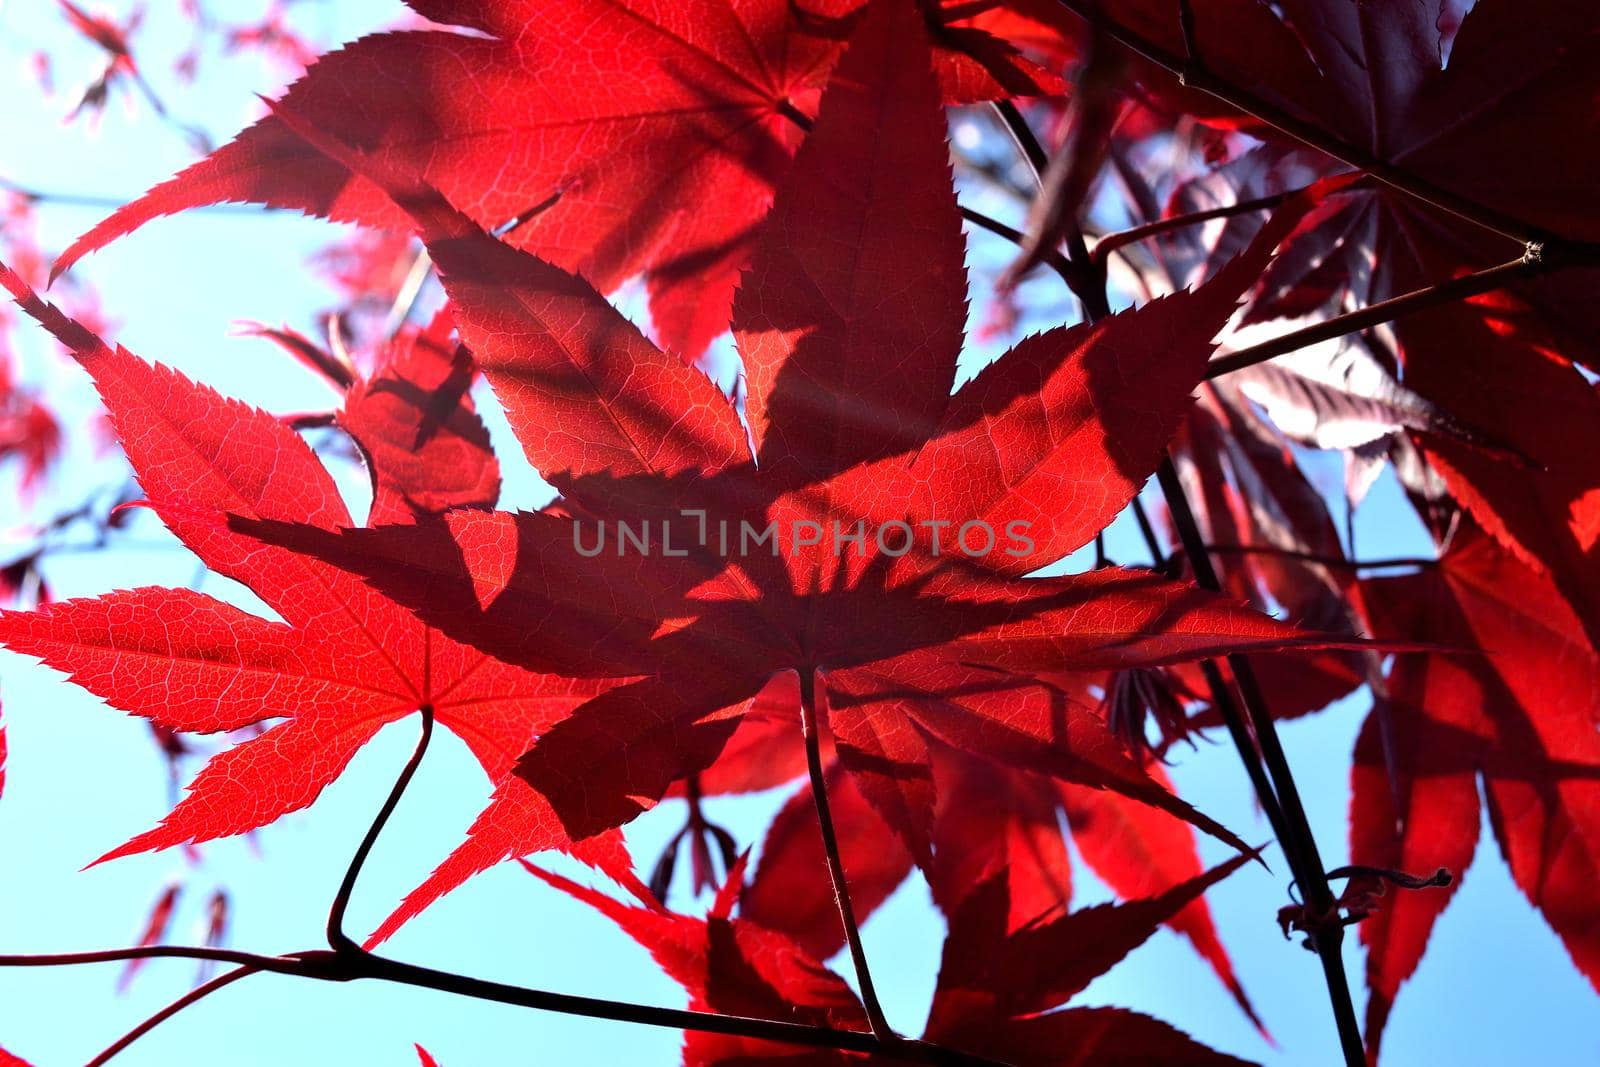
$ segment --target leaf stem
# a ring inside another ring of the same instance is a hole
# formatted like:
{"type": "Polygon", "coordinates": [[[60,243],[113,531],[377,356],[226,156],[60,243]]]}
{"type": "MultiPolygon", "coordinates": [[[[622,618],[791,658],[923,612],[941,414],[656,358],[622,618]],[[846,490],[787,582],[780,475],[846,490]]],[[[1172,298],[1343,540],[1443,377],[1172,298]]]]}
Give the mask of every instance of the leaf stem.
{"type": "Polygon", "coordinates": [[[433,732],[434,714],[431,705],[425,704],[419,709],[422,721],[417,743],[352,858],[329,910],[326,929],[329,944],[337,953],[360,951],[360,946],[343,931],[343,922],[362,869],[371,851],[410,783],[426,754],[433,732]]]}
{"type": "Polygon", "coordinates": [[[820,748],[816,676],[813,668],[807,667],[800,670],[800,713],[811,788],[817,814],[829,874],[846,939],[860,988],[861,996],[873,1034],[883,1040],[894,1040],[896,1036],[888,1024],[874,987],[850,896],[828,798],[820,748]]]}
{"type": "Polygon", "coordinates": [[[245,965],[215,978],[189,991],[144,1020],[88,1062],[87,1067],[101,1067],[140,1038],[182,1011],[227,986],[259,972],[261,968],[251,965],[245,965]]]}

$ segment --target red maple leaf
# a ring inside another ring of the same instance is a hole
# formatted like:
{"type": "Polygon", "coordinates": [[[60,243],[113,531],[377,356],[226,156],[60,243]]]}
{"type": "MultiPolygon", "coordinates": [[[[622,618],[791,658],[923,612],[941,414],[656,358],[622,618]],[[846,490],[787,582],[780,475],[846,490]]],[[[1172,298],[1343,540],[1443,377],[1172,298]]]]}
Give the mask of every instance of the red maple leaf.
{"type": "MultiPolygon", "coordinates": [[[[1300,232],[1262,280],[1252,319],[1377,302],[1519,257],[1525,243],[1506,234],[1550,238],[1549,258],[1561,255],[1560,243],[1600,240],[1589,186],[1571,177],[1595,170],[1598,120],[1588,98],[1600,29],[1587,5],[1554,0],[1527,5],[1495,0],[1474,4],[1452,39],[1448,65],[1441,59],[1446,30],[1438,4],[1378,3],[1351,5],[1339,0],[1294,0],[1245,28],[1198,4],[1196,14],[1206,69],[1257,90],[1349,145],[1484,210],[1499,229],[1474,227],[1441,208],[1378,182],[1366,182],[1325,206],[1315,225],[1300,232]],[[1256,67],[1252,56],[1303,53],[1317,68],[1309,77],[1256,67]]],[[[1596,270],[1566,269],[1513,283],[1510,293],[1464,301],[1399,319],[1393,328],[1397,352],[1377,351],[1383,360],[1403,363],[1407,386],[1464,424],[1515,450],[1528,461],[1528,470],[1449,440],[1429,439],[1428,452],[1454,494],[1483,528],[1526,563],[1552,576],[1594,641],[1600,641],[1600,557],[1592,550],[1600,528],[1600,477],[1587,459],[1600,445],[1600,400],[1572,362],[1600,365],[1595,342],[1596,270]]],[[[1286,181],[1346,168],[1315,153],[1268,146],[1232,167],[1240,198],[1280,191],[1286,181]]],[[[1121,13],[1161,40],[1177,30],[1166,4],[1140,2],[1121,13]]]]}
{"type": "MultiPolygon", "coordinates": [[[[254,201],[392,229],[408,224],[381,193],[305,142],[283,120],[289,114],[359,148],[420,168],[425,178],[487,228],[536,213],[508,237],[608,290],[642,271],[648,276],[653,318],[666,345],[693,360],[728,323],[728,306],[758,226],[809,122],[820,88],[862,6],[862,0],[736,4],[723,0],[570,0],[488,4],[475,0],[410,0],[419,15],[463,30],[409,31],[368,36],[319,60],[276,106],[281,111],[104,221],[65,252],[56,269],[157,216],[219,201],[254,201]]],[[[938,67],[950,102],[1059,91],[1063,84],[972,23],[970,5],[953,3],[938,67]]],[[[942,27],[945,15],[935,3],[929,19],[942,27]]]]}
{"type": "MultiPolygon", "coordinates": [[[[1458,875],[1470,865],[1479,836],[1480,786],[1497,842],[1517,885],[1551,925],[1582,972],[1600,989],[1600,903],[1591,889],[1600,870],[1600,746],[1594,708],[1600,689],[1600,664],[1582,628],[1550,582],[1518,562],[1466,522],[1437,566],[1409,576],[1364,581],[1361,592],[1379,633],[1482,652],[1396,657],[1355,748],[1350,852],[1355,863],[1422,874],[1443,867],[1458,875]]],[[[1397,991],[1418,965],[1436,920],[1453,895],[1459,876],[1448,889],[1392,890],[1359,929],[1368,950],[1367,1040],[1374,1059],[1397,991]]]]}
{"type": "MultiPolygon", "coordinates": [[[[828,671],[826,686],[857,704],[831,727],[865,745],[858,729],[929,735],[1022,769],[1124,792],[1221,831],[1151,781],[1091,710],[1018,674],[1170,662],[1233,650],[1321,641],[1193,587],[1121,570],[1045,580],[1020,577],[1077,549],[1121,510],[1158,461],[1238,295],[1306,205],[1294,205],[1213,282],[1090,326],[1057,329],[1025,341],[951,397],[962,332],[964,289],[959,219],[946,168],[942,115],[920,23],[905,6],[878,5],[842,62],[763,235],[735,307],[734,329],[748,373],[745,405],[755,462],[733,411],[706,378],[655,348],[583,282],[489,237],[414,178],[304,128],[300,131],[378,182],[416,218],[466,340],[501,399],[530,459],[589,528],[560,516],[450,512],[441,523],[341,533],[248,521],[239,527],[354,570],[456,637],[526,668],[589,676],[648,676],[600,695],[540,736],[458,850],[381,930],[384,937],[433,898],[495,862],[620,825],[716,758],[753,698],[785,671],[828,671]],[[833,552],[797,533],[861,524],[905,526],[905,548],[833,552]],[[953,545],[967,523],[997,531],[1021,519],[1031,543],[976,564],[953,545]],[[585,551],[599,521],[643,523],[663,536],[656,552],[585,551]],[[719,530],[781,529],[784,552],[715,550],[719,530]],[[859,234],[849,256],[829,234],[859,234]]],[[[915,853],[927,851],[926,819],[889,819],[915,853]]]]}
{"type": "MultiPolygon", "coordinates": [[[[468,745],[492,780],[504,775],[535,735],[599,688],[595,683],[550,678],[504,664],[427,628],[405,609],[346,574],[313,559],[264,546],[224,528],[222,513],[315,524],[329,530],[351,525],[331,477],[307,446],[280,421],[104,342],[39,298],[16,275],[0,265],[0,281],[29,313],[67,345],[94,380],[152,508],[208,568],[246,584],[284,621],[270,621],[189,589],[142,588],[51,605],[30,613],[0,613],[0,643],[57,667],[107,702],[170,730],[211,733],[282,720],[258,736],[221,752],[200,771],[185,797],[160,825],[111,851],[102,859],[244,833],[309,804],[381,727],[426,706],[468,745]]],[[[631,878],[620,840],[612,836],[582,850],[619,877],[631,878]]],[[[395,432],[410,432],[409,406],[384,406],[395,432]]],[[[401,468],[399,482],[418,471],[401,468]]]]}
{"type": "Polygon", "coordinates": [[[438,514],[453,507],[494,507],[500,488],[499,464],[491,450],[488,431],[477,414],[469,390],[478,373],[470,354],[451,340],[453,325],[447,314],[440,314],[426,330],[404,329],[396,340],[385,345],[374,373],[351,384],[336,422],[357,442],[372,476],[374,497],[368,524],[406,523],[420,515],[438,514]]]}

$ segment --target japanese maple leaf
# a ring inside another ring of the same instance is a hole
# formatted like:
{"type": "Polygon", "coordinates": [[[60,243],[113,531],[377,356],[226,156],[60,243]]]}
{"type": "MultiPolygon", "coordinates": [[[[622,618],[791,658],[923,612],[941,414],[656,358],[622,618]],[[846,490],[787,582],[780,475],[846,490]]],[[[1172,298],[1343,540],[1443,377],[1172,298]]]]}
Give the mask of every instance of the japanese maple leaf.
{"type": "MultiPolygon", "coordinates": [[[[1101,1062],[1109,1056],[1143,1064],[1232,1064],[1241,1062],[1203,1047],[1159,1020],[1117,1008],[1057,1008],[1146,939],[1157,928],[1248,859],[1244,855],[1157,896],[1120,905],[1103,905],[1074,913],[1052,912],[1014,928],[1006,921],[1011,907],[1003,877],[990,878],[973,889],[952,919],[924,1040],[1027,1067],[1101,1062]]],[[[732,916],[742,870],[736,870],[703,920],[630,906],[529,865],[530,872],[602,912],[649,951],[666,972],[690,992],[691,1008],[865,1030],[865,1013],[852,990],[800,944],[752,919],[741,904],[739,917],[732,916]]],[[[797,1048],[769,1041],[691,1033],[685,1038],[684,1063],[690,1067],[763,1063],[856,1063],[857,1054],[819,1050],[796,1062],[797,1048]]]]}
{"type": "MultiPolygon", "coordinates": [[[[161,824],[108,853],[103,859],[242,833],[308,805],[381,727],[426,706],[468,745],[492,780],[505,774],[532,737],[596,690],[595,684],[545,677],[495,660],[424,626],[408,611],[336,568],[283,550],[266,548],[225,528],[221,513],[299,521],[334,530],[351,522],[328,472],[304,443],[280,421],[105,343],[35,295],[16,275],[0,265],[0,281],[28,312],[67,346],[93,378],[151,507],[208,568],[243,582],[283,619],[273,622],[192,590],[143,588],[54,604],[30,613],[0,612],[0,643],[69,673],[73,681],[114,705],[170,730],[211,733],[282,719],[258,736],[219,753],[198,773],[187,794],[161,824]]],[[[597,840],[589,857],[626,877],[626,855],[615,838],[597,840]]]]}
{"type": "Polygon", "coordinates": [[[0,1067],[32,1067],[28,1062],[0,1047],[0,1067]]]}
{"type": "Polygon", "coordinates": [[[3,717],[3,708],[0,708],[0,797],[4,792],[7,755],[6,729],[3,717]]]}
{"type": "MultiPolygon", "coordinates": [[[[1306,625],[1330,632],[1355,633],[1357,621],[1345,599],[1351,571],[1338,565],[1346,555],[1327,502],[1301,469],[1286,440],[1273,431],[1226,378],[1207,385],[1174,449],[1178,468],[1207,543],[1232,552],[1220,557],[1226,590],[1264,611],[1274,606],[1306,625]]],[[[1354,690],[1366,680],[1365,653],[1355,650],[1322,650],[1263,658],[1256,666],[1257,679],[1273,716],[1287,719],[1316,711],[1354,690]]],[[[1179,668],[1196,691],[1205,691],[1205,681],[1193,668],[1179,668]]],[[[1198,719],[1198,725],[1215,725],[1219,720],[1211,708],[1198,719]]]]}
{"type": "MultiPolygon", "coordinates": [[[[1354,5],[1341,0],[1285,0],[1269,7],[1240,0],[1202,0],[1194,4],[1195,60],[1214,77],[1235,84],[1323,128],[1346,144],[1527,226],[1576,240],[1600,239],[1600,227],[1591,208],[1592,190],[1580,176],[1595,170],[1598,118],[1591,107],[1594,52],[1600,32],[1586,5],[1565,0],[1479,0],[1455,32],[1448,64],[1442,58],[1444,0],[1378,0],[1354,5]]],[[[1177,56],[1186,51],[1175,9],[1163,0],[1130,0],[1105,15],[1177,56]]]]}
{"type": "Polygon", "coordinates": [[[436,514],[454,507],[494,507],[500,491],[499,464],[469,391],[478,373],[470,354],[453,340],[454,324],[445,310],[424,328],[406,326],[378,347],[370,374],[357,374],[349,357],[327,351],[296,331],[252,326],[247,332],[270,339],[343,391],[343,403],[332,421],[356,443],[368,469],[374,493],[368,524],[405,523],[420,515],[436,514]]]}
{"type": "MultiPolygon", "coordinates": [[[[1437,566],[1409,576],[1364,581],[1361,592],[1379,632],[1482,652],[1396,657],[1357,743],[1352,777],[1351,854],[1355,863],[1425,874],[1443,866],[1458,875],[1470,865],[1479,835],[1480,788],[1498,844],[1515,882],[1556,932],[1579,969],[1600,989],[1600,902],[1592,891],[1600,866],[1600,741],[1595,728],[1600,664],[1586,635],[1551,583],[1511,557],[1467,521],[1437,566]]],[[[1367,1041],[1374,1060],[1398,988],[1416,970],[1434,925],[1460,883],[1458,876],[1448,889],[1391,890],[1359,931],[1368,951],[1367,1041]]]]}
{"type": "MultiPolygon", "coordinates": [[[[65,252],[56,269],[159,215],[220,201],[250,201],[393,229],[408,225],[378,188],[352,175],[292,132],[282,116],[291,114],[343,141],[419,168],[425,178],[487,228],[535,213],[508,238],[609,290],[642,271],[649,281],[652,316],[666,345],[693,360],[727,324],[729,303],[756,229],[814,111],[816,96],[863,2],[859,0],[761,0],[749,4],[720,0],[409,0],[416,13],[454,28],[371,35],[320,59],[276,106],[281,111],[104,221],[65,252]]],[[[1061,90],[1062,84],[974,25],[965,4],[955,4],[939,62],[947,97],[954,103],[1061,90]]],[[[945,21],[938,4],[930,4],[930,21],[945,21]]]]}
{"type": "MultiPolygon", "coordinates": [[[[1155,466],[1236,298],[1304,206],[1289,209],[1242,258],[1207,285],[1090,326],[1057,329],[1024,342],[952,397],[965,293],[959,218],[950,184],[942,111],[921,24],[908,4],[878,4],[863,23],[824,97],[820,116],[771,215],[736,305],[734,327],[748,376],[745,405],[755,462],[735,413],[705,377],[656,349],[580,280],[487,236],[426,187],[307,128],[300,131],[383,185],[417,219],[467,345],[476,354],[535,467],[562,490],[573,515],[666,527],[658,552],[585,551],[594,532],[564,516],[451,512],[438,523],[342,533],[244,520],[235,526],[358,572],[457,638],[530,669],[583,676],[644,676],[600,695],[539,737],[459,849],[379,932],[384,937],[425,902],[499,860],[619,826],[716,758],[751,700],[784,671],[829,672],[816,712],[826,718],[825,691],[878,693],[936,739],[1041,773],[1116,789],[1219,829],[1152,783],[1092,713],[1046,685],[994,681],[1034,671],[1115,668],[1323,640],[1182,584],[1121,570],[1039,581],[1020,577],[1073,551],[1113,518],[1155,466]],[[908,528],[904,549],[835,553],[790,532],[893,521],[908,528]],[[1030,544],[977,565],[936,540],[970,522],[998,531],[1019,520],[1030,524],[1030,544]],[[717,550],[718,530],[751,522],[783,530],[784,552],[717,550]],[[859,235],[845,256],[835,234],[859,235]]],[[[830,723],[835,735],[880,728],[854,711],[830,723]]],[[[914,852],[927,846],[915,824],[899,823],[914,852]]]]}
{"type": "MultiPolygon", "coordinates": [[[[844,946],[845,938],[827,868],[814,800],[807,780],[790,796],[767,829],[756,874],[739,892],[740,915],[790,937],[815,959],[828,959],[844,946]]],[[[860,791],[853,776],[834,762],[825,773],[830,810],[856,917],[862,922],[895,891],[915,867],[912,855],[860,791]]],[[[798,738],[798,723],[788,723],[789,731],[798,738]]]]}
{"type": "Polygon", "coordinates": [[[1157,1019],[1115,1008],[1059,1008],[1150,936],[1159,925],[1200,899],[1202,892],[1236,870],[1249,857],[1241,856],[1156,895],[1122,904],[1101,905],[1079,911],[1046,913],[1016,928],[1010,923],[1011,904],[1001,877],[976,886],[951,918],[925,1037],[930,1041],[967,1048],[1023,1067],[1104,1061],[1149,1064],[1220,1064],[1241,1062],[1206,1048],[1157,1019]]]}
{"type": "Polygon", "coordinates": [[[453,324],[443,318],[426,332],[410,334],[387,352],[386,362],[371,376],[355,384],[347,395],[338,422],[359,445],[374,474],[374,498],[369,524],[405,522],[417,515],[435,514],[460,506],[492,507],[498,498],[500,485],[499,464],[491,450],[488,431],[476,413],[468,391],[477,373],[469,352],[448,340],[453,324]]]}
{"type": "MultiPolygon", "coordinates": [[[[1248,66],[1209,66],[1225,77],[1237,77],[1351,144],[1503,217],[1505,227],[1571,243],[1600,239],[1589,186],[1575,177],[1597,168],[1592,76],[1600,29],[1587,5],[1551,0],[1527,5],[1495,0],[1474,4],[1455,36],[1448,65],[1441,64],[1441,4],[1388,1],[1353,5],[1333,0],[1294,0],[1277,8],[1287,23],[1262,22],[1254,51],[1306,48],[1321,74],[1309,79],[1257,78],[1248,66]]],[[[1513,293],[1481,298],[1398,320],[1393,329],[1408,386],[1457,419],[1521,453],[1537,470],[1513,470],[1502,456],[1473,455],[1447,441],[1430,452],[1452,491],[1486,530],[1523,561],[1553,577],[1595,642],[1600,642],[1600,559],[1592,551],[1600,525],[1600,478],[1586,458],[1596,446],[1600,401],[1570,360],[1600,366],[1593,309],[1599,272],[1563,270],[1513,287],[1513,293]]],[[[1518,257],[1523,246],[1375,182],[1328,206],[1318,225],[1297,237],[1265,277],[1257,317],[1380,300],[1518,257]]],[[[1258,183],[1328,166],[1309,153],[1267,149],[1249,166],[1258,183]]],[[[1196,16],[1219,36],[1237,37],[1238,28],[1203,12],[1196,16]]]]}
{"type": "Polygon", "coordinates": [[[15,459],[21,467],[21,486],[24,493],[30,493],[43,479],[55,462],[61,447],[61,429],[53,411],[31,391],[18,386],[12,379],[10,362],[0,350],[0,463],[15,459]]]}
{"type": "MultiPolygon", "coordinates": [[[[469,391],[478,373],[469,353],[453,340],[454,324],[444,310],[425,328],[404,325],[394,337],[381,343],[369,360],[374,368],[365,376],[355,369],[359,357],[327,349],[295,330],[246,323],[241,332],[271,341],[344,394],[340,410],[330,419],[356,444],[371,477],[373,498],[367,521],[372,525],[409,522],[418,515],[438,514],[452,507],[493,507],[499,496],[500,472],[488,435],[469,391]]],[[[319,425],[331,420],[312,414],[293,419],[294,426],[319,425]]]]}

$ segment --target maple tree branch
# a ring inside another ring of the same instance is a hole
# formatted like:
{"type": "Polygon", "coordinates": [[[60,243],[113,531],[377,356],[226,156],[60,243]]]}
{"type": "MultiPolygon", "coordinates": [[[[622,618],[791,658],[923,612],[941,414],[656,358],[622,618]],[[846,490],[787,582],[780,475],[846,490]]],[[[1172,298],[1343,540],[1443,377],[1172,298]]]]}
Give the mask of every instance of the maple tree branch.
{"type": "MultiPolygon", "coordinates": [[[[983,229],[996,235],[1020,247],[1025,236],[1022,232],[991,217],[962,205],[958,210],[964,218],[983,229]]],[[[1074,288],[1077,272],[1066,258],[1057,251],[1051,250],[1041,254],[1041,261],[1052,268],[1062,279],[1070,290],[1074,288]]]]}
{"type": "MultiPolygon", "coordinates": [[[[1248,657],[1231,653],[1226,659],[1260,756],[1270,779],[1271,795],[1258,791],[1265,807],[1268,795],[1275,796],[1282,824],[1274,826],[1296,882],[1305,889],[1310,906],[1321,913],[1335,900],[1294,777],[1248,657]]],[[[1343,929],[1337,926],[1316,931],[1312,936],[1323,967],[1344,1057],[1349,1067],[1364,1067],[1367,1058],[1342,961],[1343,929]]],[[[1216,593],[1223,590],[1169,454],[1158,469],[1158,480],[1198,584],[1216,593]]],[[[1223,712],[1232,730],[1237,713],[1223,712]]]]}
{"type": "Polygon", "coordinates": [[[418,739],[411,755],[399,774],[384,803],[380,808],[354,855],[330,907],[326,929],[329,945],[338,952],[360,951],[360,946],[343,931],[343,922],[362,869],[371,851],[404,794],[427,752],[433,731],[434,713],[430,704],[423,704],[419,710],[422,720],[418,739]]]}
{"type": "Polygon", "coordinates": [[[816,711],[815,671],[807,666],[800,671],[800,712],[811,790],[818,818],[829,876],[872,1033],[883,1039],[893,1039],[895,1035],[887,1022],[873,984],[850,895],[828,799],[820,748],[819,724],[816,711]]]}
{"type": "Polygon", "coordinates": [[[0,966],[39,967],[119,962],[139,958],[188,958],[234,963],[255,972],[270,972],[321,981],[342,982],[369,979],[445,992],[493,1002],[586,1017],[774,1041],[803,1046],[872,1053],[904,1062],[939,1067],[1008,1067],[1003,1063],[922,1041],[899,1038],[882,1039],[871,1033],[782,1021],[659,1007],[513,986],[396,961],[359,949],[347,953],[317,949],[275,957],[230,950],[165,945],[61,954],[0,956],[0,966]]]}
{"type": "Polygon", "coordinates": [[[1268,555],[1273,557],[1296,560],[1328,567],[1355,570],[1369,570],[1408,567],[1434,567],[1440,562],[1435,558],[1417,557],[1402,557],[1367,560],[1355,560],[1270,546],[1207,543],[1205,550],[1212,554],[1268,555]]]}
{"type": "Polygon", "coordinates": [[[181,958],[253,966],[260,970],[286,974],[301,974],[297,956],[276,957],[227,949],[189,946],[153,945],[68,953],[0,955],[0,967],[45,967],[82,965],[156,958],[181,958]]]}
{"type": "Polygon", "coordinates": [[[566,1014],[668,1028],[761,1039],[796,1045],[868,1053],[903,1062],[942,1067],[1006,1067],[1000,1062],[923,1041],[809,1024],[638,1004],[530,989],[472,978],[363,953],[353,963],[360,971],[350,977],[374,979],[457,994],[477,999],[566,1014]]]}
{"type": "Polygon", "coordinates": [[[1547,269],[1557,269],[1569,263],[1545,264],[1536,249],[1522,257],[1385,300],[1213,359],[1208,365],[1206,375],[1208,380],[1249,367],[1309,346],[1350,334],[1421,311],[1497,290],[1547,269]]]}
{"type": "Polygon", "coordinates": [[[87,1067],[101,1067],[142,1037],[169,1019],[214,993],[244,978],[260,973],[260,969],[251,965],[245,965],[217,977],[196,987],[173,1001],[134,1027],[88,1062],[87,1067]]]}
{"type": "Polygon", "coordinates": [[[1107,234],[1096,241],[1091,251],[1092,258],[1102,265],[1111,253],[1130,244],[1182,228],[1222,218],[1227,218],[1276,207],[1285,201],[1306,191],[1309,186],[1207,209],[1166,217],[1107,234]]]}

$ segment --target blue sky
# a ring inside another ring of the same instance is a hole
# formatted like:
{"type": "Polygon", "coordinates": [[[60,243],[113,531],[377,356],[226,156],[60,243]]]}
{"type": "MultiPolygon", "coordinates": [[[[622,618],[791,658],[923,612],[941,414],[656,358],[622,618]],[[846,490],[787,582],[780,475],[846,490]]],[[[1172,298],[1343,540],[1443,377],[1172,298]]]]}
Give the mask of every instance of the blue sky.
{"type": "MultiPolygon", "coordinates": [[[[61,951],[128,944],[159,891],[174,876],[188,879],[172,940],[194,940],[209,889],[225,884],[233,898],[232,945],[267,952],[314,947],[345,861],[411,747],[414,721],[387,728],[311,810],[284,820],[258,838],[208,845],[200,868],[175,855],[142,856],[81,872],[82,864],[155,822],[168,808],[166,773],[143,727],[22,657],[0,652],[0,682],[12,756],[0,809],[0,952],[61,951]]],[[[231,988],[165,1026],[118,1058],[123,1065],[412,1063],[411,1042],[426,1044],[446,1067],[505,1062],[667,1064],[675,1062],[676,1033],[489,1005],[424,991],[375,985],[327,986],[266,975],[231,988]]],[[[337,231],[328,224],[281,215],[195,214],[159,222],[87,260],[79,270],[99,287],[128,347],[265,407],[286,412],[328,405],[320,383],[262,342],[229,336],[241,318],[311,328],[310,312],[330,302],[306,260],[337,231]]],[[[1512,886],[1488,835],[1416,978],[1404,989],[1386,1041],[1387,1063],[1594,1062],[1600,1054],[1597,1003],[1554,937],[1512,886]]],[[[1315,959],[1280,937],[1273,918],[1284,897],[1284,862],[1272,854],[1273,874],[1248,867],[1209,896],[1224,940],[1280,1047],[1265,1045],[1185,943],[1163,931],[1077,1001],[1133,1006],[1164,1018],[1217,1048],[1273,1064],[1328,1063],[1333,1032],[1315,959]]],[[[140,102],[131,113],[114,100],[96,132],[63,122],[74,83],[90,76],[98,57],[64,27],[53,3],[11,0],[0,16],[0,175],[34,188],[127,197],[175,171],[191,158],[183,142],[140,102]],[[35,49],[51,50],[64,96],[43,100],[27,68],[35,49]]],[[[392,953],[410,960],[539,987],[674,1006],[684,998],[637,947],[608,923],[507,865],[455,892],[393,941],[392,953]]],[[[44,1067],[81,1062],[189,984],[192,964],[156,961],[123,997],[115,994],[116,967],[0,972],[0,1044],[44,1067]]],[[[441,734],[368,870],[352,913],[352,926],[367,930],[455,844],[487,795],[487,784],[461,744],[441,734]]],[[[154,1],[139,41],[173,110],[225,137],[260,112],[254,93],[277,91],[282,73],[252,57],[209,62],[197,87],[173,86],[164,66],[184,42],[170,2],[154,1]]],[[[934,982],[943,925],[915,880],[866,924],[865,939],[890,1019],[905,1031],[918,1029],[934,982]]],[[[1359,696],[1282,731],[1328,863],[1342,863],[1349,755],[1366,703],[1359,696]]],[[[193,583],[197,565],[143,515],[130,538],[147,547],[56,559],[49,573],[58,596],[89,595],[124,586],[193,583]]],[[[1268,836],[1228,746],[1183,753],[1174,774],[1184,796],[1249,839],[1268,836]]],[[[1363,551],[1398,555],[1425,547],[1392,482],[1384,480],[1357,519],[1363,551]]],[[[384,25],[402,12],[394,1],[305,5],[299,23],[328,45],[384,25]]],[[[31,337],[22,352],[26,375],[49,386],[80,425],[90,412],[83,376],[31,337]]],[[[713,814],[750,844],[783,799],[783,792],[713,804],[713,814]]],[[[85,447],[71,453],[45,506],[68,506],[107,475],[85,447]]],[[[682,815],[670,802],[628,831],[640,863],[649,864],[682,815]]],[[[41,205],[47,241],[57,248],[98,219],[95,209],[41,205]]],[[[514,450],[503,450],[512,502],[531,499],[539,484],[514,450]]],[[[1111,541],[1116,558],[1142,559],[1128,523],[1118,523],[1111,541]]],[[[1324,456],[1311,472],[1331,492],[1339,485],[1338,461],[1324,456]]],[[[248,604],[249,595],[212,576],[200,588],[248,604]]],[[[1107,895],[1078,864],[1080,903],[1107,895]]],[[[1347,952],[1352,983],[1360,989],[1359,952],[1347,952]]],[[[230,18],[265,5],[229,0],[230,18]]],[[[1208,861],[1224,858],[1223,847],[1202,842],[1208,861]]]]}

